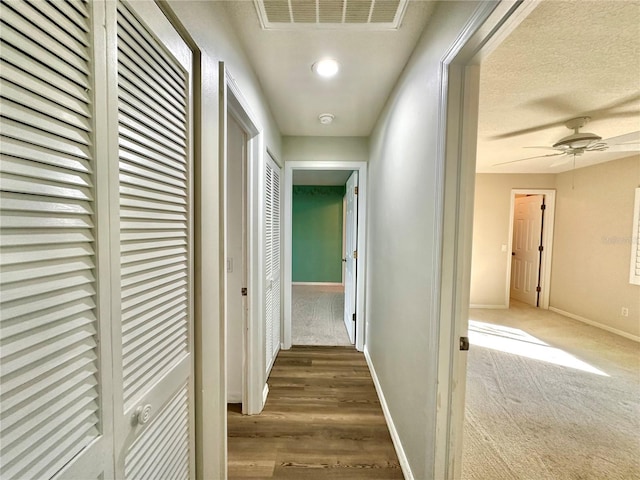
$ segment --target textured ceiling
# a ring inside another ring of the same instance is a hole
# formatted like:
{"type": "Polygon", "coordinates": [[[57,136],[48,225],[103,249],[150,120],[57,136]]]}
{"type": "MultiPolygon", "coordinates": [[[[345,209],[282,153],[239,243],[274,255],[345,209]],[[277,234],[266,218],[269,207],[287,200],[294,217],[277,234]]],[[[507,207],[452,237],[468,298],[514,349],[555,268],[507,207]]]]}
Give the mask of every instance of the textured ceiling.
{"type": "MultiPolygon", "coordinates": [[[[555,173],[573,168],[571,160],[555,167],[549,167],[566,157],[546,157],[499,166],[494,164],[532,156],[554,154],[554,150],[534,149],[524,147],[549,146],[572,132],[563,126],[564,121],[587,114],[593,118],[581,131],[596,133],[604,139],[622,136],[609,143],[640,141],[640,119],[640,2],[620,1],[546,1],[542,2],[491,55],[481,66],[481,76],[477,168],[479,172],[494,173],[517,172],[555,173]]],[[[584,166],[630,155],[634,151],[614,152],[614,146],[609,151],[588,153],[576,158],[576,167],[584,166]]],[[[640,152],[640,145],[626,146],[640,152]]]]}
{"type": "Polygon", "coordinates": [[[371,131],[388,96],[407,61],[434,7],[434,2],[418,1],[409,2],[401,27],[395,31],[315,29],[301,30],[262,30],[253,1],[233,1],[226,4],[231,20],[258,77],[282,135],[325,136],[368,136],[371,131]],[[312,64],[323,57],[334,57],[342,66],[337,76],[331,79],[320,78],[311,71],[312,64]],[[327,126],[319,124],[318,117],[322,112],[335,114],[334,122],[327,126]]]}
{"type": "MultiPolygon", "coordinates": [[[[571,118],[588,114],[593,119],[583,130],[617,142],[630,142],[640,140],[640,1],[544,0],[492,54],[481,66],[481,76],[477,171],[491,173],[557,173],[572,168],[573,162],[558,162],[565,157],[546,157],[498,166],[494,164],[532,156],[554,154],[553,150],[528,147],[548,147],[571,132],[562,125],[571,118]]],[[[401,28],[397,31],[378,31],[318,29],[288,31],[262,30],[253,1],[227,1],[228,13],[262,86],[282,135],[323,136],[369,136],[387,98],[428,21],[436,2],[418,0],[409,2],[401,28]],[[335,57],[343,67],[336,78],[323,80],[312,73],[311,64],[325,56],[335,57]],[[335,114],[334,124],[322,126],[316,117],[326,112],[335,114]]],[[[613,148],[604,152],[587,153],[576,159],[576,167],[584,166],[630,155],[634,151],[616,152],[613,148]]],[[[640,150],[637,144],[624,148],[640,150]]]]}

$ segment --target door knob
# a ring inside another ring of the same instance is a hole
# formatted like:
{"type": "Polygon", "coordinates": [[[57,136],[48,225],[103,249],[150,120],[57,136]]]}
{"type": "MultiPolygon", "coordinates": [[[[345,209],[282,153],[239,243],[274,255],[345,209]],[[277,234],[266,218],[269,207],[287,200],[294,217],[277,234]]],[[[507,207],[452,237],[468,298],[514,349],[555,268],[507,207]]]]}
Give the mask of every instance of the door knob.
{"type": "Polygon", "coordinates": [[[150,420],[152,407],[150,404],[146,404],[146,405],[138,407],[135,412],[135,418],[138,424],[142,425],[146,424],[150,420]]]}

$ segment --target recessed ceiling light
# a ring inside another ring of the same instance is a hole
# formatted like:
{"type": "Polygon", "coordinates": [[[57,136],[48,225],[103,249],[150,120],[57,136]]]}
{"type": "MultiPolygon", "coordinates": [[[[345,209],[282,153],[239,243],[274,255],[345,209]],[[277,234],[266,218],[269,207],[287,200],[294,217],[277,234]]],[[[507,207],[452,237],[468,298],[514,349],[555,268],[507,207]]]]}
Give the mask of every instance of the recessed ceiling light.
{"type": "Polygon", "coordinates": [[[312,70],[319,75],[327,78],[335,76],[339,70],[339,64],[336,60],[329,58],[320,60],[312,65],[312,70]]]}
{"type": "Polygon", "coordinates": [[[335,117],[333,114],[329,113],[323,113],[318,116],[320,123],[324,125],[328,125],[332,123],[335,117]]]}

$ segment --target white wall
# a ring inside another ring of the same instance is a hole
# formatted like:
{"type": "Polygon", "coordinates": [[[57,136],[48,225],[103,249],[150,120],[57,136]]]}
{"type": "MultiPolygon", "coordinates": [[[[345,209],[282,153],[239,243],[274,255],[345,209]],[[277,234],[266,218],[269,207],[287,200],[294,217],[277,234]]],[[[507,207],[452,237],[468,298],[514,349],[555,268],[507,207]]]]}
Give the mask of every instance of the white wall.
{"type": "Polygon", "coordinates": [[[636,156],[605,163],[557,175],[557,202],[552,270],[550,306],[608,327],[640,337],[640,286],[629,284],[629,274],[634,193],[640,182],[640,156],[636,156]],[[629,317],[623,317],[620,310],[623,306],[629,308],[629,317]]]}
{"type": "Polygon", "coordinates": [[[369,139],[366,137],[316,137],[294,136],[285,136],[282,140],[282,145],[283,157],[285,161],[368,161],[369,157],[369,139]]]}
{"type": "Polygon", "coordinates": [[[386,105],[371,137],[369,168],[369,199],[366,310],[367,322],[366,347],[388,406],[391,418],[414,478],[424,480],[433,478],[436,411],[437,347],[438,318],[433,312],[439,297],[436,267],[441,239],[435,235],[441,205],[435,195],[438,168],[435,162],[438,129],[439,73],[440,62],[478,6],[478,2],[439,2],[433,16],[386,105]]]}
{"type": "Polygon", "coordinates": [[[281,137],[257,79],[230,25],[223,2],[201,2],[170,0],[169,6],[202,52],[201,66],[202,72],[201,99],[195,107],[202,134],[196,141],[195,185],[197,201],[194,211],[195,219],[195,277],[196,353],[199,358],[196,363],[196,415],[199,420],[196,424],[196,442],[202,448],[197,451],[196,463],[202,478],[226,478],[226,402],[224,384],[223,358],[218,339],[225,337],[221,313],[222,291],[219,272],[223,271],[220,210],[219,105],[219,87],[218,62],[224,61],[256,118],[265,132],[265,144],[276,156],[281,157],[281,137]]]}
{"type": "Polygon", "coordinates": [[[511,190],[519,188],[526,189],[555,189],[555,174],[476,174],[473,241],[470,298],[470,304],[474,306],[506,306],[507,265],[511,252],[501,252],[501,245],[509,245],[509,234],[511,190]]]}

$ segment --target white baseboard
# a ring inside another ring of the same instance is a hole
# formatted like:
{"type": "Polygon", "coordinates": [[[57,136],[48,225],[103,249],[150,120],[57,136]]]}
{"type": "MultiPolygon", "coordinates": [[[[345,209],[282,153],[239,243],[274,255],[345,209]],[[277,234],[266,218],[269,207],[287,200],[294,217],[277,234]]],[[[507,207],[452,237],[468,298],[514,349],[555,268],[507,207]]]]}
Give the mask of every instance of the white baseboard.
{"type": "Polygon", "coordinates": [[[378,396],[380,401],[386,422],[388,426],[391,438],[398,457],[399,461],[405,480],[415,480],[413,475],[401,442],[397,431],[394,424],[385,398],[374,367],[366,347],[365,345],[364,353],[375,387],[378,396]]]}
{"type": "Polygon", "coordinates": [[[640,342],[640,337],[617,329],[597,322],[575,314],[550,306],[549,310],[559,314],[573,319],[590,325],[610,332],[619,335],[637,342],[640,342]]]}
{"type": "Polygon", "coordinates": [[[293,282],[290,284],[295,285],[307,285],[314,286],[312,285],[321,286],[343,286],[344,284],[340,282],[293,282]]]}
{"type": "Polygon", "coordinates": [[[507,309],[510,308],[506,305],[496,305],[476,304],[471,304],[470,303],[469,308],[476,309],[507,309]]]}
{"type": "Polygon", "coordinates": [[[263,407],[263,409],[266,402],[268,396],[269,390],[269,386],[265,382],[265,386],[264,386],[262,398],[263,407]]]}

